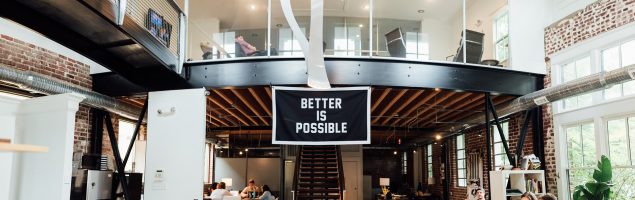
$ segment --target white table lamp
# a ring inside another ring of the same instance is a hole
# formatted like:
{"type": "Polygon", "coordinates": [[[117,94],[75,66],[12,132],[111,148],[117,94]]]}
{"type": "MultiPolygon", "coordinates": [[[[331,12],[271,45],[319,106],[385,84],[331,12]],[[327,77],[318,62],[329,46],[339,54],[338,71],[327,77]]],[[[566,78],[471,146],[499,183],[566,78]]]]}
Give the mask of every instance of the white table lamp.
{"type": "Polygon", "coordinates": [[[379,183],[380,187],[381,186],[383,194],[386,195],[388,192],[389,191],[388,188],[390,184],[390,178],[380,178],[379,183]]]}

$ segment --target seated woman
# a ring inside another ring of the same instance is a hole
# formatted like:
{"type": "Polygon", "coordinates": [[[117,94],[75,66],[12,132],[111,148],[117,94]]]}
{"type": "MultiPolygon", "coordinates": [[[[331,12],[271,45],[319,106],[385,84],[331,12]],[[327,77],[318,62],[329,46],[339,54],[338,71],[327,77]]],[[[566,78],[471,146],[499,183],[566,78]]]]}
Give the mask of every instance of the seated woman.
{"type": "Polygon", "coordinates": [[[520,196],[520,199],[523,200],[538,200],[538,199],[533,193],[529,192],[526,192],[520,196]]]}
{"type": "Polygon", "coordinates": [[[271,191],[268,185],[263,185],[262,188],[263,193],[262,194],[259,198],[261,200],[273,200],[277,199],[271,194],[271,191]]]}
{"type": "Polygon", "coordinates": [[[221,200],[225,197],[223,196],[231,196],[232,194],[228,191],[224,188],[226,188],[226,184],[224,182],[220,182],[217,186],[217,188],[211,193],[210,197],[214,200],[221,200]]]}

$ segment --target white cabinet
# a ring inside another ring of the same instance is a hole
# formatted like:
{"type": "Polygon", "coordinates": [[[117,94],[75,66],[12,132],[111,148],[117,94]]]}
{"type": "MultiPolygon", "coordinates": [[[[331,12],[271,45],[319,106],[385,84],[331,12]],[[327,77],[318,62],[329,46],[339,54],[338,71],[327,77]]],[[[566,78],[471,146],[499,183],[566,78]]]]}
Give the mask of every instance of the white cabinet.
{"type": "Polygon", "coordinates": [[[523,193],[527,192],[528,190],[533,192],[535,194],[544,194],[546,190],[545,185],[545,178],[543,170],[504,170],[500,171],[490,171],[490,183],[491,189],[490,191],[491,199],[508,199],[505,197],[512,196],[519,196],[523,193]],[[507,190],[507,185],[510,181],[511,190],[516,190],[520,192],[512,192],[507,190]]]}

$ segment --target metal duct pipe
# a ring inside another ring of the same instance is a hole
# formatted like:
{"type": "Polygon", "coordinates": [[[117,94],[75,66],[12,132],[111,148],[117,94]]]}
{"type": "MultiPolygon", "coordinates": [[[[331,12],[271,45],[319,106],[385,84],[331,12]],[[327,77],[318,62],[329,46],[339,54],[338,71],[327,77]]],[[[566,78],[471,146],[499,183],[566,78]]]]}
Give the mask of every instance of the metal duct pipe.
{"type": "Polygon", "coordinates": [[[74,93],[82,95],[86,97],[82,102],[97,108],[101,108],[125,117],[136,119],[141,111],[142,109],[124,102],[119,101],[114,98],[94,92],[67,84],[60,81],[45,77],[30,71],[16,70],[0,65],[0,81],[11,83],[17,85],[22,89],[45,94],[47,95],[51,95],[67,93],[74,93]]]}
{"type": "MultiPolygon", "coordinates": [[[[537,91],[520,97],[509,103],[503,105],[496,108],[499,117],[508,116],[515,113],[533,108],[544,104],[561,100],[565,98],[574,96],[607,88],[613,85],[618,84],[635,79],[635,64],[614,70],[595,74],[584,77],[562,84],[537,91]]],[[[469,118],[461,125],[454,125],[440,128],[436,131],[443,132],[448,132],[452,133],[460,131],[485,122],[485,115],[476,115],[469,118]]]]}

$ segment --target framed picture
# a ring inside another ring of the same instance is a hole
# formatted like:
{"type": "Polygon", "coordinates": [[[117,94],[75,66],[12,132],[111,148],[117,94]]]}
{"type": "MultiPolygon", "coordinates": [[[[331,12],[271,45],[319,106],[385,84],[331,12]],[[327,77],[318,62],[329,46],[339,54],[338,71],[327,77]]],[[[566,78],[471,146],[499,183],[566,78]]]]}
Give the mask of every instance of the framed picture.
{"type": "Polygon", "coordinates": [[[160,15],[155,11],[153,9],[149,9],[148,12],[145,24],[147,30],[168,48],[170,47],[170,42],[172,30],[172,25],[164,19],[164,17],[160,15]]]}

